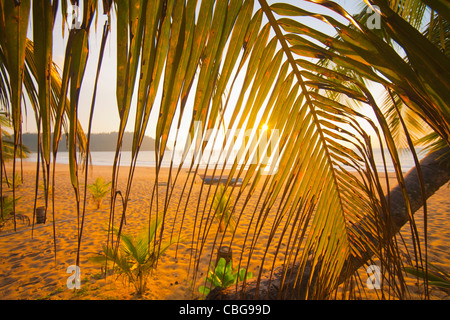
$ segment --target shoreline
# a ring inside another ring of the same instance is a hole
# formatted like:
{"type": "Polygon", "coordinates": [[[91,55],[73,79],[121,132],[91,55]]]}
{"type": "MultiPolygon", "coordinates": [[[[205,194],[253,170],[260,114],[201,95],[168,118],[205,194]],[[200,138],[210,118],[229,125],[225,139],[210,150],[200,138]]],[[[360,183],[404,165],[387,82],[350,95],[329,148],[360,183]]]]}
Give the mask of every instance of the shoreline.
{"type": "MultiPolygon", "coordinates": [[[[91,165],[100,166],[112,166],[115,151],[92,151],[90,155],[93,155],[91,165]]],[[[138,157],[136,164],[137,167],[147,167],[154,168],[156,165],[154,158],[154,151],[148,150],[147,151],[141,150],[138,157]]],[[[209,162],[209,167],[214,166],[217,161],[218,167],[222,168],[223,166],[224,159],[218,160],[219,149],[213,151],[211,160],[209,158],[211,150],[205,150],[200,165],[200,169],[204,169],[208,164],[205,162],[209,162]],[[209,161],[204,161],[206,157],[209,161]]],[[[415,165],[412,155],[408,152],[400,152],[399,155],[403,173],[405,173],[415,165]]],[[[379,148],[375,148],[374,150],[379,150],[375,152],[374,159],[377,167],[380,172],[384,172],[384,166],[379,148]]],[[[131,159],[131,151],[122,151],[121,156],[121,167],[129,167],[131,159]]],[[[173,152],[173,150],[168,150],[165,154],[161,168],[170,168],[173,152]]],[[[58,154],[57,163],[68,165],[68,151],[60,151],[58,154]]],[[[174,168],[179,166],[181,158],[181,151],[176,151],[172,164],[174,168]]],[[[186,157],[182,169],[189,169],[192,155],[186,157]]],[[[388,159],[386,159],[387,163],[386,164],[388,172],[391,173],[395,172],[393,165],[388,159]]],[[[33,152],[25,162],[36,162],[37,153],[33,152]]],[[[226,165],[226,169],[230,169],[232,165],[233,154],[226,165]]],[[[423,158],[424,154],[420,153],[422,149],[417,150],[419,160],[423,158]]],[[[195,160],[193,167],[197,166],[198,160],[195,160]]],[[[348,167],[347,170],[351,172],[355,169],[348,167]]],[[[388,150],[384,148],[384,152],[387,154],[388,150]]],[[[226,155],[222,154],[223,158],[226,155]]]]}

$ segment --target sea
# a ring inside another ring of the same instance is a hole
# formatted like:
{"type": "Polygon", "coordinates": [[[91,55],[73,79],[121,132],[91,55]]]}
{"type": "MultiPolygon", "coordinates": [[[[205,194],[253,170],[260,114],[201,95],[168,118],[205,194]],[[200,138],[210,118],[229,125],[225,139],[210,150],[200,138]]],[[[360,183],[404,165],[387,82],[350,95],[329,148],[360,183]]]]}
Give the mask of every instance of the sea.
{"type": "MultiPolygon", "coordinates": [[[[225,161],[223,154],[218,149],[212,152],[206,150],[200,160],[199,156],[194,162],[194,166],[198,164],[200,168],[206,168],[209,159],[209,168],[218,163],[221,169],[225,161]]],[[[95,151],[91,153],[89,164],[103,166],[112,166],[114,160],[115,152],[111,151],[99,152],[95,151]]],[[[394,166],[390,160],[389,153],[387,149],[383,152],[387,163],[383,162],[382,150],[378,148],[373,150],[375,163],[378,171],[383,172],[385,164],[388,172],[394,172],[394,166]]],[[[155,155],[155,151],[140,151],[136,164],[137,167],[156,167],[155,155]]],[[[180,152],[167,151],[162,162],[162,167],[170,167],[171,161],[173,167],[176,168],[180,165],[182,158],[182,153],[180,152]]],[[[415,166],[414,159],[411,153],[407,151],[401,151],[399,155],[403,173],[415,166]]],[[[131,151],[121,151],[120,162],[121,166],[127,166],[131,164],[131,151]]],[[[69,152],[58,152],[56,163],[69,164],[69,152]]],[[[192,154],[189,154],[183,163],[183,168],[189,168],[192,162],[192,154]]],[[[25,161],[35,162],[37,158],[37,153],[31,153],[25,161]]],[[[416,150],[419,160],[423,158],[424,154],[420,150],[416,150]]],[[[225,168],[231,168],[233,162],[228,161],[225,168]]],[[[346,168],[352,170],[349,166],[346,168]]],[[[270,165],[270,160],[268,164],[270,165]]]]}

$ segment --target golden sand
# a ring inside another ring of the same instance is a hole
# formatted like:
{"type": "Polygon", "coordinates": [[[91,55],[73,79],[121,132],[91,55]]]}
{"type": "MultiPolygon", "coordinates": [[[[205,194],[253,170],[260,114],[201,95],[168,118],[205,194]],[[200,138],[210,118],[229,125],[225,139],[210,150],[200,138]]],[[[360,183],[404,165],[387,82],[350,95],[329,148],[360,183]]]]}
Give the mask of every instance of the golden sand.
{"type": "MultiPolygon", "coordinates": [[[[94,203],[88,201],[82,237],[80,260],[81,278],[81,290],[71,290],[67,289],[67,279],[71,274],[66,272],[68,267],[75,264],[77,245],[78,222],[76,204],[66,165],[58,164],[56,168],[55,216],[56,242],[56,261],[53,238],[53,219],[51,209],[47,215],[47,222],[30,227],[17,222],[17,232],[13,231],[10,226],[0,231],[0,299],[190,299],[199,297],[198,286],[202,284],[210,262],[215,260],[215,252],[212,248],[218,225],[205,217],[195,219],[195,212],[200,198],[200,209],[207,203],[207,187],[200,191],[200,177],[190,175],[189,179],[196,179],[189,197],[183,196],[180,202],[180,210],[175,211],[185,182],[188,177],[187,169],[182,170],[174,188],[169,212],[166,217],[168,228],[163,231],[166,236],[170,236],[172,225],[175,225],[174,234],[180,231],[187,241],[169,249],[159,262],[158,267],[149,279],[147,292],[141,297],[136,296],[132,285],[112,276],[104,278],[100,266],[88,261],[88,257],[98,254],[106,242],[106,229],[109,219],[109,200],[105,200],[101,208],[96,210],[94,203]],[[197,240],[199,229],[204,243],[191,242],[193,231],[197,240]],[[194,282],[192,273],[197,261],[200,272],[194,282]],[[190,258],[192,252],[197,252],[201,259],[195,260],[190,258]],[[182,226],[180,216],[185,213],[182,226]],[[211,229],[205,229],[205,225],[211,225],[211,229]],[[203,230],[210,230],[207,234],[203,235],[203,230]]],[[[450,272],[450,225],[448,221],[450,213],[450,189],[445,186],[429,199],[428,208],[428,228],[429,232],[428,247],[429,260],[450,272]]],[[[135,172],[126,215],[125,232],[134,233],[148,222],[151,195],[154,182],[154,168],[146,168],[138,167],[135,172]]],[[[24,183],[17,190],[17,196],[21,197],[18,203],[16,211],[32,219],[35,187],[35,163],[24,162],[24,183]]],[[[236,235],[232,241],[233,255],[238,259],[242,254],[245,258],[249,251],[241,248],[246,234],[237,230],[236,235]]],[[[91,167],[88,183],[92,183],[100,175],[109,182],[111,175],[111,167],[103,166],[91,167]]],[[[162,168],[158,204],[160,212],[163,206],[168,170],[162,168]]],[[[118,190],[125,193],[128,170],[124,166],[120,171],[118,190]]],[[[436,299],[448,299],[449,295],[433,288],[431,298],[436,299]]],[[[255,222],[243,214],[239,227],[246,231],[246,226],[255,222]]],[[[264,256],[264,245],[256,246],[253,256],[256,260],[264,256]]],[[[114,220],[116,225],[120,222],[121,202],[117,200],[114,220]]],[[[264,241],[268,239],[270,231],[269,227],[262,229],[258,241],[264,241]]],[[[256,195],[246,206],[252,210],[258,205],[256,195]]],[[[256,273],[260,271],[258,265],[250,265],[248,269],[256,273]]],[[[422,225],[421,213],[416,213],[418,225],[422,225]]],[[[223,243],[229,245],[230,235],[226,235],[223,243]]],[[[267,261],[273,261],[273,253],[268,252],[267,261]]],[[[41,196],[38,201],[38,206],[44,205],[44,200],[41,196]]],[[[414,292],[415,282],[412,278],[410,285],[414,292]]],[[[266,264],[264,272],[269,269],[270,264],[266,264]]],[[[237,205],[243,205],[244,197],[237,205]]],[[[368,297],[375,298],[373,291],[368,297]]],[[[269,216],[267,226],[271,225],[269,216]]]]}

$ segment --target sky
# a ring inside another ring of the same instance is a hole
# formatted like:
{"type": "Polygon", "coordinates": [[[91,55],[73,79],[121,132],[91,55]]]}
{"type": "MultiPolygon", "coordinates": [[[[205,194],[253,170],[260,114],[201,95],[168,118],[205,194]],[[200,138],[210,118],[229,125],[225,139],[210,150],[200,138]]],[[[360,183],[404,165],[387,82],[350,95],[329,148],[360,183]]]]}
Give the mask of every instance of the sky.
{"type": "MultiPolygon", "coordinates": [[[[116,44],[115,17],[113,13],[111,31],[109,35],[105,52],[97,90],[93,121],[93,132],[96,133],[117,131],[119,126],[119,117],[116,99],[116,44]]],[[[102,35],[102,30],[107,16],[99,14],[97,18],[97,29],[92,25],[89,41],[89,57],[80,95],[78,116],[83,128],[87,131],[89,116],[98,58],[102,35]]],[[[61,69],[64,61],[65,45],[68,33],[67,26],[63,38],[61,25],[62,23],[60,12],[55,23],[54,32],[53,59],[61,69]]],[[[24,132],[37,132],[35,118],[30,108],[24,124],[24,132]]],[[[156,110],[150,115],[150,122],[146,134],[154,138],[154,130],[159,112],[156,110]]],[[[339,3],[351,13],[355,12],[360,1],[340,0],[339,3]]],[[[135,108],[135,100],[133,100],[132,107],[126,131],[133,131],[134,126],[135,108]]],[[[316,5],[297,0],[286,1],[295,4],[302,4],[306,10],[310,9],[311,11],[318,10],[316,5]]],[[[309,21],[324,32],[331,32],[335,34],[331,28],[323,24],[318,25],[312,17],[309,21]]],[[[187,113],[192,109],[192,103],[188,102],[187,113]]],[[[268,1],[269,5],[279,1],[268,1]]],[[[255,7],[259,7],[256,0],[255,7]]],[[[231,105],[233,102],[233,94],[231,100],[231,105]]],[[[187,120],[182,122],[188,124],[187,120]]],[[[160,95],[156,99],[156,104],[160,95]]]]}

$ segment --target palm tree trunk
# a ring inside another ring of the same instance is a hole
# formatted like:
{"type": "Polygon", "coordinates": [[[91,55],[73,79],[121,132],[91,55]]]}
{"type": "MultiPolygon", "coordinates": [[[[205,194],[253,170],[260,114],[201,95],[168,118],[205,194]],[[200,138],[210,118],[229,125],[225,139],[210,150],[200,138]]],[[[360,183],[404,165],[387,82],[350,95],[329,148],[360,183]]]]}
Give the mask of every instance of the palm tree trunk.
{"type": "MultiPolygon", "coordinates": [[[[311,269],[309,264],[304,270],[301,284],[293,276],[291,280],[283,276],[286,274],[297,274],[299,266],[296,264],[289,267],[287,271],[282,267],[277,268],[274,272],[272,277],[268,274],[262,275],[260,283],[257,283],[256,278],[247,281],[244,287],[241,283],[236,291],[235,285],[226,289],[215,288],[207,297],[207,299],[215,300],[246,299],[279,299],[282,297],[288,297],[291,299],[304,298],[307,292],[313,289],[314,277],[308,285],[311,269]]],[[[450,180],[450,175],[449,162],[442,160],[444,154],[450,152],[450,148],[445,148],[434,152],[425,157],[420,163],[425,189],[425,198],[427,199],[432,195],[441,187],[450,180]]],[[[392,220],[392,235],[398,232],[409,220],[408,211],[399,185],[391,190],[386,199],[390,204],[391,208],[390,212],[392,220]]],[[[405,185],[410,199],[411,209],[413,213],[423,207],[421,186],[415,166],[409,171],[405,177],[405,185]]],[[[360,251],[362,259],[351,255],[343,269],[344,271],[339,279],[339,283],[344,282],[349,274],[351,274],[360,268],[372,257],[373,254],[368,245],[360,251]]],[[[377,240],[370,236],[370,240],[377,246],[377,240]]],[[[354,227],[360,230],[364,229],[356,226],[354,227]]],[[[362,220],[362,224],[366,223],[362,220]]]]}

